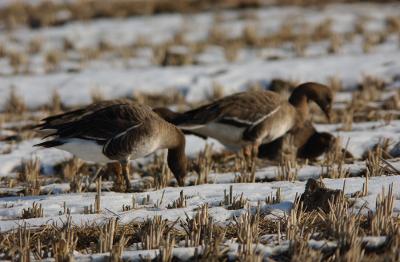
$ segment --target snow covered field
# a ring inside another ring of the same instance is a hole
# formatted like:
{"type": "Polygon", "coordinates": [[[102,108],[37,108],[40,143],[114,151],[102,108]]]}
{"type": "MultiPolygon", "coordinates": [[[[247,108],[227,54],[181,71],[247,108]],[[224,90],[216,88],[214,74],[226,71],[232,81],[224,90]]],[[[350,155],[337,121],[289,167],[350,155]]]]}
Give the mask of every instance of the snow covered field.
{"type": "MultiPolygon", "coordinates": [[[[34,30],[21,26],[13,30],[1,29],[0,38],[0,156],[0,259],[9,259],[13,256],[49,259],[62,252],[46,237],[46,229],[54,235],[54,243],[67,242],[69,246],[63,254],[79,261],[105,261],[109,256],[117,254],[127,261],[159,257],[163,262],[173,258],[184,260],[198,256],[204,259],[214,256],[249,261],[256,259],[290,260],[296,255],[312,254],[331,258],[358,256],[354,261],[377,258],[379,252],[392,259],[398,253],[400,200],[400,4],[365,3],[361,4],[335,4],[318,7],[280,6],[190,14],[168,14],[72,22],[56,27],[42,27],[34,30]],[[133,162],[131,180],[135,193],[112,192],[112,178],[103,180],[100,197],[91,178],[98,167],[95,163],[82,164],[68,153],[54,149],[39,149],[32,146],[41,140],[31,129],[44,116],[99,100],[126,97],[156,106],[165,106],[182,110],[224,95],[251,88],[275,88],[276,79],[291,85],[307,81],[321,82],[335,89],[334,116],[333,123],[327,123],[320,111],[314,110],[315,125],[318,131],[328,132],[340,138],[340,145],[352,154],[352,159],[332,159],[327,155],[308,161],[300,160],[288,170],[282,167],[286,164],[263,160],[257,161],[253,182],[247,180],[251,175],[235,166],[238,155],[221,159],[217,156],[227,154],[226,149],[216,140],[187,135],[186,152],[192,163],[185,187],[175,187],[171,174],[162,182],[157,182],[166,172],[162,170],[163,160],[152,156],[133,162]],[[347,231],[335,226],[335,219],[326,214],[295,215],[296,198],[303,193],[308,179],[320,177],[327,188],[342,189],[352,204],[343,214],[336,206],[332,213],[341,217],[347,231]],[[157,225],[159,216],[167,220],[164,230],[149,229],[148,220],[157,225]],[[150,231],[158,241],[147,245],[144,238],[150,231]],[[204,217],[197,232],[192,222],[202,216],[204,217]],[[118,226],[110,231],[105,224],[118,220],[118,226]],[[18,234],[30,234],[30,240],[18,241],[18,234]],[[282,172],[290,173],[291,181],[285,181],[282,172]],[[76,232],[69,239],[63,234],[69,230],[76,232]],[[106,238],[111,247],[103,248],[102,240],[106,238]],[[212,145],[210,155],[204,157],[207,146],[212,145]],[[384,214],[381,210],[383,205],[389,205],[384,214]],[[200,241],[191,242],[198,234],[200,241]],[[265,199],[276,196],[275,201],[265,199]],[[242,225],[247,233],[240,232],[242,225]]],[[[8,1],[0,1],[0,5],[9,5],[8,1]]]]}

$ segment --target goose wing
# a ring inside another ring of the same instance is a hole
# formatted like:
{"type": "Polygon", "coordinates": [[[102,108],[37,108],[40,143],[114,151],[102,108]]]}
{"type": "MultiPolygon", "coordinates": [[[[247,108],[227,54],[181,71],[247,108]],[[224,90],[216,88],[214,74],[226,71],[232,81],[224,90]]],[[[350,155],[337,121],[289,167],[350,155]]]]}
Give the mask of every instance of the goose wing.
{"type": "Polygon", "coordinates": [[[97,102],[85,107],[74,110],[59,114],[47,117],[42,119],[42,123],[37,126],[38,129],[50,129],[54,126],[67,123],[76,121],[101,109],[114,105],[130,104],[134,102],[126,99],[118,99],[116,100],[108,100],[97,102]]]}
{"type": "Polygon", "coordinates": [[[92,105],[86,108],[80,109],[50,118],[44,119],[44,123],[39,126],[43,129],[50,129],[55,131],[49,135],[58,139],[73,138],[82,138],[88,140],[93,140],[99,143],[104,144],[110,139],[116,136],[121,136],[130,130],[143,124],[150,115],[157,115],[146,106],[131,102],[120,102],[114,101],[106,103],[92,105]]]}
{"type": "Polygon", "coordinates": [[[249,91],[231,95],[193,110],[187,111],[175,119],[175,124],[185,129],[190,129],[205,125],[211,122],[225,123],[233,126],[244,127],[248,127],[256,125],[262,121],[278,109],[282,101],[282,99],[279,94],[271,91],[249,91]]]}

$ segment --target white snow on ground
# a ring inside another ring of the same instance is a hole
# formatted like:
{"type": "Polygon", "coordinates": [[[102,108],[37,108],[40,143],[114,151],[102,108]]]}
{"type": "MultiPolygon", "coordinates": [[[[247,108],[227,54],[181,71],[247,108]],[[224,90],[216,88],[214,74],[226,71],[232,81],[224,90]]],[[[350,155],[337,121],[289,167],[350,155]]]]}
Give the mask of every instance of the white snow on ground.
{"type": "MultiPolygon", "coordinates": [[[[344,44],[338,54],[327,54],[328,41],[312,43],[306,47],[305,57],[297,57],[292,47],[287,45],[259,50],[240,49],[236,63],[227,62],[222,47],[210,46],[195,58],[198,64],[178,67],[158,67],[152,61],[153,54],[151,48],[140,49],[135,57],[125,60],[117,57],[101,57],[82,66],[73,59],[61,62],[60,69],[53,73],[45,73],[42,54],[32,56],[32,69],[31,73],[13,75],[7,59],[0,57],[0,111],[3,109],[12,88],[22,97],[29,107],[35,108],[50,102],[54,91],[58,91],[63,103],[74,106],[90,103],[93,90],[97,90],[107,98],[132,96],[139,91],[164,94],[176,89],[190,102],[202,100],[212,94],[215,84],[222,86],[225,94],[243,90],[251,83],[259,82],[265,85],[272,79],[279,78],[301,82],[316,81],[327,83],[329,77],[334,76],[342,80],[345,87],[352,89],[366,75],[376,76],[390,82],[399,77],[400,61],[399,36],[390,34],[385,42],[376,46],[367,54],[363,53],[361,36],[355,36],[353,41],[344,44]],[[66,69],[77,66],[81,69],[76,73],[67,73],[66,69]]],[[[257,183],[234,183],[239,174],[233,173],[211,173],[208,178],[209,184],[170,188],[140,193],[101,192],[101,214],[83,214],[84,208],[94,204],[95,193],[67,193],[71,186],[66,183],[45,184],[40,189],[49,195],[0,197],[0,232],[5,232],[26,224],[33,228],[48,224],[62,225],[67,219],[67,215],[60,215],[66,205],[70,210],[73,223],[79,225],[102,223],[113,217],[118,217],[121,223],[139,221],[159,215],[171,221],[193,215],[199,205],[208,204],[210,214],[216,222],[223,225],[232,222],[232,218],[244,213],[246,209],[230,210],[220,204],[224,197],[224,193],[232,184],[234,195],[243,194],[253,208],[260,201],[263,215],[269,215],[272,219],[289,213],[296,195],[303,193],[306,180],[311,177],[318,178],[324,171],[319,163],[299,166],[296,182],[281,181],[257,183]],[[43,205],[44,218],[20,219],[22,210],[31,207],[34,202],[43,205]],[[167,209],[168,205],[178,198],[181,189],[187,197],[187,208],[167,209]],[[269,206],[264,201],[267,196],[274,195],[280,187],[283,202],[269,206]],[[134,196],[136,209],[123,212],[122,205],[131,205],[134,196]],[[143,205],[143,200],[150,197],[150,203],[143,205]]],[[[225,11],[217,14],[209,12],[188,16],[176,14],[138,17],[126,19],[103,19],[85,22],[73,22],[60,27],[31,30],[23,28],[0,35],[0,43],[5,43],[8,50],[25,50],[29,42],[36,37],[44,40],[42,53],[62,46],[64,39],[72,40],[77,48],[90,48],[97,45],[100,39],[118,45],[131,44],[139,38],[153,44],[165,42],[184,29],[186,39],[193,42],[206,39],[216,17],[222,21],[218,25],[230,38],[239,36],[248,22],[241,12],[225,11]]],[[[278,31],[283,22],[290,20],[295,24],[293,30],[300,30],[299,25],[304,21],[314,26],[327,19],[332,19],[332,30],[339,33],[352,31],[355,23],[362,17],[366,17],[365,30],[372,32],[383,30],[386,16],[398,15],[399,4],[378,5],[372,4],[353,4],[349,5],[331,5],[320,8],[276,7],[248,11],[258,18],[256,29],[261,36],[278,31]]],[[[387,123],[383,122],[353,123],[352,131],[340,131],[341,124],[317,124],[318,131],[327,131],[341,138],[342,143],[358,160],[344,166],[353,176],[365,169],[365,162],[360,159],[365,152],[386,138],[390,140],[389,150],[400,152],[400,119],[387,123]]],[[[0,142],[0,178],[15,177],[21,161],[39,157],[42,167],[42,174],[51,177],[54,173],[53,166],[71,158],[71,154],[55,149],[40,149],[32,147],[40,139],[29,139],[21,142],[0,142]]],[[[367,209],[374,211],[377,196],[392,183],[394,190],[394,213],[400,215],[400,176],[370,177],[368,188],[368,195],[355,200],[355,212],[365,204],[367,209]]],[[[348,197],[361,189],[366,178],[353,177],[344,179],[323,179],[326,186],[333,189],[341,189],[346,182],[345,192],[348,197]]],[[[213,151],[221,151],[224,147],[213,139],[204,140],[194,136],[187,136],[186,154],[194,159],[207,143],[213,144],[213,151]]],[[[268,166],[258,166],[255,179],[263,181],[275,180],[279,167],[268,162],[268,166]]],[[[0,137],[17,134],[13,130],[33,123],[29,122],[1,123],[0,137]]],[[[123,257],[137,258],[141,255],[155,257],[158,250],[134,250],[130,247],[124,251],[123,257]]],[[[342,108],[352,98],[350,90],[343,90],[336,95],[335,108],[342,108]]],[[[273,254],[277,249],[284,250],[289,246],[287,240],[280,245],[270,246],[258,245],[264,255],[273,254]]],[[[195,253],[194,248],[176,247],[173,252],[183,260],[195,253]]],[[[78,261],[102,261],[107,254],[84,255],[76,253],[78,261]]],[[[311,240],[308,245],[315,247],[336,246],[333,242],[311,240]]],[[[383,94],[384,99],[397,92],[400,86],[398,79],[391,84],[390,91],[383,94]]],[[[369,245],[376,245],[384,241],[386,237],[376,238],[366,237],[362,240],[369,245]]],[[[0,191],[18,194],[22,187],[7,188],[3,186],[0,191]]],[[[232,255],[237,249],[237,243],[226,243],[232,255]]],[[[135,173],[131,182],[135,186],[142,182],[140,177],[135,173]]],[[[399,158],[388,160],[395,168],[400,169],[399,158]]],[[[195,181],[197,176],[189,173],[187,185],[195,181]]],[[[145,164],[151,157],[133,162],[145,164]]],[[[0,0],[0,7],[11,1],[0,0]]],[[[103,188],[109,188],[109,182],[103,182],[103,188]]],[[[79,54],[68,53],[71,58],[79,54]]]]}
{"type": "MultiPolygon", "coordinates": [[[[94,205],[95,193],[49,195],[26,197],[5,197],[0,199],[0,231],[4,232],[10,230],[26,223],[28,227],[35,227],[46,224],[53,223],[60,225],[67,219],[65,215],[60,216],[59,212],[63,210],[64,202],[71,211],[73,224],[81,225],[88,223],[101,223],[112,217],[118,217],[121,223],[128,223],[132,221],[140,221],[153,216],[160,215],[171,221],[185,217],[186,212],[190,217],[197,211],[193,210],[200,205],[207,203],[210,207],[209,212],[216,222],[224,223],[233,216],[238,216],[246,210],[228,210],[219,204],[224,198],[224,190],[229,191],[230,184],[205,184],[203,185],[180,188],[167,188],[155,191],[131,194],[125,193],[105,192],[101,193],[102,213],[98,214],[82,215],[85,206],[94,205]],[[33,202],[41,204],[44,210],[44,218],[19,219],[24,208],[32,207],[33,202]],[[181,190],[189,197],[186,208],[169,209],[165,208],[178,198],[181,190]],[[132,196],[135,197],[138,209],[122,212],[122,205],[132,205],[132,196]],[[151,204],[143,206],[139,204],[149,195],[151,204]],[[161,204],[157,207],[154,205],[162,200],[161,204]]],[[[271,205],[262,204],[263,214],[272,214],[280,216],[289,212],[295,197],[304,191],[305,182],[297,182],[280,181],[267,183],[238,183],[232,184],[234,195],[243,194],[254,207],[260,201],[265,201],[266,197],[276,192],[277,188],[281,188],[282,203],[271,205]]],[[[355,206],[359,208],[366,202],[368,209],[374,210],[376,197],[385,187],[386,191],[389,185],[393,183],[394,188],[400,188],[400,176],[390,176],[386,177],[370,177],[368,196],[357,199],[355,206]]],[[[365,179],[359,177],[343,179],[323,179],[327,187],[335,189],[342,189],[346,180],[345,193],[349,194],[362,190],[362,185],[365,179]]],[[[395,192],[394,213],[400,213],[400,195],[395,192]]]]}
{"type": "MultiPolygon", "coordinates": [[[[198,59],[203,62],[195,66],[171,67],[159,67],[151,64],[152,51],[145,49],[134,58],[128,60],[108,57],[90,62],[78,73],[57,72],[52,74],[44,74],[43,58],[35,57],[32,70],[38,74],[11,76],[4,77],[0,83],[0,109],[3,108],[11,88],[15,86],[17,91],[31,108],[50,102],[54,90],[58,91],[63,102],[69,106],[90,103],[92,90],[98,90],[108,98],[128,96],[138,91],[151,92],[167,92],[172,88],[177,88],[185,95],[188,101],[199,101],[211,94],[213,85],[220,84],[226,93],[231,93],[245,88],[250,82],[261,81],[268,81],[274,78],[280,78],[298,81],[318,81],[326,83],[328,77],[336,76],[343,80],[345,86],[351,86],[360,81],[363,75],[370,74],[389,80],[400,73],[400,51],[398,47],[399,36],[390,35],[386,42],[373,48],[369,54],[364,54],[361,48],[363,40],[356,37],[350,44],[346,43],[338,54],[331,55],[319,51],[327,42],[312,43],[306,50],[306,58],[292,58],[293,48],[283,46],[276,49],[267,48],[259,51],[241,50],[237,63],[228,63],[223,57],[223,53],[210,46],[198,59]],[[282,60],[267,60],[268,53],[273,56],[283,54],[282,60]]],[[[43,53],[61,47],[65,38],[69,39],[79,48],[96,46],[100,40],[108,41],[116,45],[131,44],[138,39],[145,39],[153,44],[167,41],[182,29],[187,33],[186,37],[198,40],[207,36],[215,18],[215,13],[208,12],[189,16],[174,14],[138,17],[126,19],[105,19],[86,22],[75,22],[59,27],[31,30],[24,28],[0,35],[0,42],[6,43],[6,49],[24,50],[32,39],[43,39],[43,53]]],[[[332,5],[319,9],[313,8],[275,7],[251,11],[257,19],[257,28],[261,35],[277,31],[284,22],[290,17],[295,24],[294,30],[303,22],[315,25],[327,19],[332,19],[332,31],[337,32],[351,31],[358,18],[367,17],[365,24],[365,31],[379,32],[385,23],[385,17],[396,15],[396,11],[400,6],[396,4],[379,6],[373,4],[363,5],[332,5]],[[381,12],[374,12],[378,7],[381,12]]],[[[240,13],[229,11],[218,13],[221,18],[218,25],[228,34],[239,35],[248,22],[240,17],[240,13]]],[[[9,68],[7,58],[2,58],[0,71],[6,75],[13,71],[9,68]]],[[[61,69],[78,62],[71,60],[61,62],[61,69]]],[[[69,56],[73,57],[78,55],[70,52],[69,56]]]]}
{"type": "Polygon", "coordinates": [[[80,74],[58,73],[47,75],[11,76],[2,79],[0,83],[0,108],[4,107],[13,86],[29,107],[37,107],[51,102],[53,91],[57,89],[63,102],[67,105],[77,105],[90,103],[93,90],[98,90],[108,98],[114,98],[133,95],[135,91],[142,91],[148,93],[156,93],[167,92],[173,88],[180,90],[186,97],[188,101],[200,101],[208,97],[212,92],[213,84],[218,83],[223,87],[226,94],[243,90],[252,82],[276,78],[290,79],[301,82],[314,81],[326,83],[328,77],[337,76],[343,80],[344,85],[352,86],[361,81],[363,75],[369,74],[386,79],[391,79],[400,72],[400,51],[366,55],[342,55],[314,58],[300,58],[277,61],[265,61],[257,59],[244,63],[214,66],[194,66],[162,68],[157,67],[122,69],[115,69],[83,70],[80,74]]]}

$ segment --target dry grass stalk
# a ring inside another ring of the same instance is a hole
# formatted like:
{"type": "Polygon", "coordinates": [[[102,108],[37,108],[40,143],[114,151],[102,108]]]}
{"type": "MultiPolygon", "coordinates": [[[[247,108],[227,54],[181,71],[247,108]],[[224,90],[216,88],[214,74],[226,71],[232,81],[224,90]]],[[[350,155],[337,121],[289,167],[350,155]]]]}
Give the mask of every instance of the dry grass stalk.
{"type": "Polygon", "coordinates": [[[57,233],[56,240],[52,242],[54,257],[56,262],[73,261],[74,261],[74,257],[73,253],[76,248],[78,240],[78,237],[77,237],[75,232],[72,227],[71,218],[72,217],[68,217],[67,223],[64,225],[62,230],[58,232],[57,233]]]}
{"type": "Polygon", "coordinates": [[[294,51],[297,57],[304,57],[306,56],[307,40],[305,39],[300,38],[296,38],[293,48],[294,48],[294,51]]]}
{"type": "Polygon", "coordinates": [[[300,202],[300,198],[296,197],[291,210],[287,221],[286,234],[286,238],[289,240],[295,240],[297,236],[298,237],[300,236],[300,232],[302,232],[302,221],[304,220],[305,214],[303,210],[303,204],[304,203],[300,202]]]}
{"type": "Polygon", "coordinates": [[[265,202],[267,204],[275,204],[280,203],[282,198],[281,197],[281,188],[277,188],[276,192],[275,193],[275,197],[272,191],[270,195],[266,197],[265,202]]]}
{"type": "Polygon", "coordinates": [[[238,240],[240,244],[238,252],[241,259],[241,261],[245,261],[250,258],[254,258],[258,261],[254,243],[256,246],[259,242],[259,233],[260,213],[260,209],[259,205],[255,214],[252,214],[250,206],[247,206],[247,212],[240,216],[237,220],[234,216],[234,220],[236,225],[238,240]]]}
{"type": "Polygon", "coordinates": [[[179,45],[177,46],[172,46],[165,48],[163,48],[163,53],[159,54],[160,58],[159,59],[161,60],[158,60],[162,66],[180,66],[187,65],[192,63],[193,59],[191,52],[191,50],[185,46],[179,45]]]}
{"type": "Polygon", "coordinates": [[[69,209],[66,205],[66,202],[63,202],[63,209],[64,210],[60,211],[59,212],[60,217],[62,215],[70,215],[71,212],[70,207],[69,209]]]}
{"type": "Polygon", "coordinates": [[[90,206],[84,206],[84,210],[83,213],[86,214],[94,214],[95,212],[92,204],[88,205],[90,206]]]}
{"type": "Polygon", "coordinates": [[[39,37],[35,37],[30,40],[28,44],[28,50],[29,54],[35,54],[39,53],[42,49],[43,43],[43,39],[39,37]]]}
{"type": "Polygon", "coordinates": [[[321,23],[316,26],[313,33],[312,34],[312,38],[316,41],[327,39],[332,36],[332,26],[333,22],[330,18],[323,20],[321,23]]]}
{"type": "Polygon", "coordinates": [[[122,235],[117,243],[113,245],[112,249],[110,252],[109,262],[122,262],[122,255],[124,248],[126,245],[128,241],[125,237],[126,236],[122,235]]]}
{"type": "Polygon", "coordinates": [[[232,63],[236,61],[238,57],[240,49],[240,45],[236,44],[228,44],[224,49],[224,56],[227,62],[232,63]]]}
{"type": "Polygon", "coordinates": [[[5,44],[2,42],[0,42],[0,58],[4,58],[7,54],[7,50],[5,44]]]}
{"type": "Polygon", "coordinates": [[[314,262],[323,261],[324,257],[321,251],[312,249],[309,245],[310,236],[309,234],[303,237],[299,236],[294,239],[295,240],[290,241],[289,248],[289,252],[291,257],[291,261],[296,262],[301,262],[305,261],[310,262],[314,262]]]}
{"type": "Polygon", "coordinates": [[[241,209],[244,208],[248,201],[247,199],[243,197],[243,191],[240,195],[240,196],[237,195],[233,197],[232,201],[228,207],[228,209],[233,210],[241,209]]]}
{"type": "Polygon", "coordinates": [[[212,93],[209,98],[209,99],[213,101],[221,98],[224,97],[224,86],[220,84],[219,83],[214,81],[212,84],[212,93]]]}
{"type": "Polygon", "coordinates": [[[99,102],[105,100],[105,96],[104,95],[99,87],[98,87],[91,89],[91,99],[93,103],[99,102]]]}
{"type": "Polygon", "coordinates": [[[221,203],[221,205],[227,206],[227,208],[233,210],[240,209],[244,208],[244,207],[248,201],[247,199],[243,197],[243,192],[239,195],[233,196],[233,186],[230,186],[229,189],[229,194],[226,193],[226,189],[224,189],[224,199],[221,203]]]}
{"type": "Polygon", "coordinates": [[[111,218],[105,225],[101,227],[100,231],[99,242],[98,241],[99,247],[99,252],[102,253],[107,252],[111,252],[113,248],[114,240],[116,236],[116,233],[118,225],[117,221],[115,218],[111,218]]]}
{"type": "Polygon", "coordinates": [[[195,247],[201,245],[207,245],[211,244],[214,237],[214,228],[215,226],[212,218],[209,214],[208,208],[207,204],[206,204],[199,207],[198,211],[194,215],[192,219],[186,216],[186,220],[180,223],[182,227],[186,233],[185,242],[185,246],[190,246],[195,247]]]}
{"type": "Polygon", "coordinates": [[[195,161],[195,165],[194,169],[198,172],[198,176],[195,183],[197,185],[203,184],[207,184],[208,182],[208,177],[211,171],[214,164],[214,163],[212,159],[212,149],[213,145],[207,144],[206,143],[204,150],[202,150],[198,155],[196,163],[195,161]]]}
{"type": "Polygon", "coordinates": [[[359,237],[361,216],[360,214],[353,214],[348,207],[348,203],[343,197],[342,200],[329,203],[331,211],[327,214],[323,215],[323,220],[326,224],[326,229],[329,235],[335,238],[338,242],[338,247],[335,256],[337,258],[342,256],[346,258],[346,261],[360,261],[364,254],[364,252],[361,245],[361,241],[359,237]]]}
{"type": "Polygon", "coordinates": [[[364,181],[362,186],[362,190],[355,193],[357,194],[354,194],[358,197],[363,197],[368,196],[368,192],[369,192],[368,188],[369,182],[369,178],[368,171],[365,175],[365,181],[364,181]]]}
{"type": "Polygon", "coordinates": [[[143,250],[150,249],[155,249],[159,248],[162,242],[164,234],[168,231],[168,229],[167,220],[161,218],[163,217],[159,216],[155,216],[151,219],[147,219],[144,223],[141,229],[142,248],[143,250]]]}
{"type": "Polygon", "coordinates": [[[48,52],[47,52],[45,56],[45,66],[46,72],[53,72],[57,70],[59,65],[62,58],[62,54],[61,51],[57,50],[52,50],[48,52]]]}
{"type": "Polygon", "coordinates": [[[68,181],[70,181],[76,176],[83,166],[84,164],[84,162],[78,158],[74,157],[73,157],[64,164],[62,168],[62,178],[68,181]]]}
{"type": "Polygon", "coordinates": [[[73,42],[74,41],[66,37],[64,37],[63,40],[63,50],[66,51],[74,50],[75,48],[75,43],[73,42]]]}
{"type": "Polygon", "coordinates": [[[62,168],[62,178],[69,182],[70,186],[70,192],[78,193],[82,192],[83,188],[83,176],[81,173],[82,169],[84,166],[84,162],[79,159],[75,157],[65,163],[65,164],[62,168]]]}
{"type": "Polygon", "coordinates": [[[161,172],[156,172],[158,171],[153,172],[154,182],[154,188],[157,190],[164,188],[168,186],[169,182],[172,178],[172,174],[168,166],[167,159],[167,151],[164,151],[160,158],[155,158],[155,164],[160,163],[158,160],[161,160],[161,168],[161,172]]]}
{"type": "Polygon", "coordinates": [[[24,219],[36,218],[43,217],[44,215],[44,211],[41,204],[38,204],[34,202],[33,201],[31,209],[29,206],[27,209],[23,209],[22,212],[21,218],[24,219]]]}
{"type": "Polygon", "coordinates": [[[207,243],[207,244],[203,246],[203,251],[201,257],[203,260],[210,259],[210,261],[220,261],[224,258],[225,258],[227,254],[229,251],[229,247],[223,246],[222,244],[224,240],[225,234],[225,232],[221,232],[220,234],[216,234],[213,239],[211,243],[207,243]]]}
{"type": "Polygon", "coordinates": [[[385,21],[386,25],[386,29],[388,33],[396,33],[400,32],[400,18],[397,16],[388,16],[390,17],[386,17],[385,21]]]}
{"type": "Polygon", "coordinates": [[[96,213],[100,213],[101,211],[101,187],[102,179],[99,175],[96,181],[96,193],[94,207],[95,205],[95,211],[96,213]]]}
{"type": "Polygon", "coordinates": [[[225,188],[224,191],[224,199],[222,203],[220,204],[225,205],[231,205],[233,201],[233,187],[232,184],[229,188],[229,193],[228,195],[225,188]]]}
{"type": "Polygon", "coordinates": [[[342,125],[341,130],[344,131],[350,131],[352,130],[352,126],[354,119],[354,111],[352,107],[350,105],[350,107],[343,116],[342,121],[342,125]]]}
{"type": "Polygon", "coordinates": [[[22,73],[24,67],[27,66],[28,62],[28,57],[24,54],[20,52],[10,52],[9,54],[8,52],[9,64],[13,69],[14,70],[14,74],[22,73]]]}
{"type": "Polygon", "coordinates": [[[259,36],[258,37],[257,27],[253,24],[246,24],[243,29],[242,36],[242,38],[247,46],[257,46],[259,45],[261,40],[259,36]]]}
{"type": "Polygon", "coordinates": [[[172,262],[173,260],[173,251],[175,244],[175,239],[168,233],[164,242],[164,245],[159,247],[159,253],[158,260],[164,262],[172,262]]]}
{"type": "Polygon", "coordinates": [[[376,212],[373,214],[369,214],[371,222],[371,229],[372,235],[377,236],[387,235],[391,234],[396,231],[398,225],[395,225],[394,221],[395,219],[393,216],[394,201],[393,188],[393,182],[389,187],[386,195],[383,187],[381,192],[376,199],[376,212]]]}
{"type": "Polygon", "coordinates": [[[376,148],[376,150],[370,151],[368,152],[368,156],[366,162],[366,166],[368,175],[371,176],[381,176],[385,174],[384,167],[383,169],[381,165],[382,161],[382,157],[383,151],[381,146],[379,144],[376,148]]]}
{"type": "Polygon", "coordinates": [[[330,76],[332,77],[328,77],[328,85],[335,93],[339,91],[343,90],[343,84],[341,78],[337,76],[330,76]]]}
{"type": "Polygon", "coordinates": [[[6,102],[4,109],[5,112],[15,114],[21,114],[26,111],[26,105],[22,97],[16,92],[16,88],[13,86],[12,86],[10,91],[9,96],[6,102]]]}
{"type": "Polygon", "coordinates": [[[358,94],[358,99],[360,99],[366,101],[377,101],[381,99],[381,95],[386,85],[385,80],[382,79],[376,76],[370,75],[364,75],[362,81],[362,82],[359,86],[359,88],[360,92],[356,94],[358,94]]]}
{"type": "Polygon", "coordinates": [[[187,205],[187,201],[188,197],[184,195],[183,190],[182,191],[181,189],[179,198],[173,201],[172,204],[168,204],[167,208],[169,209],[180,208],[185,208],[187,205]]]}
{"type": "Polygon", "coordinates": [[[132,195],[131,205],[127,205],[123,204],[122,207],[122,211],[127,211],[132,210],[137,208],[137,205],[135,195],[132,195]]]}
{"type": "Polygon", "coordinates": [[[18,261],[23,262],[29,262],[31,261],[30,256],[31,234],[31,233],[26,224],[24,224],[24,226],[19,227],[17,231],[17,236],[18,236],[16,245],[17,249],[15,259],[18,259],[18,261]]]}
{"type": "Polygon", "coordinates": [[[70,190],[68,191],[75,193],[79,193],[83,191],[83,176],[80,174],[76,174],[72,179],[69,184],[70,186],[70,190]]]}
{"type": "Polygon", "coordinates": [[[330,38],[330,44],[328,48],[328,53],[332,54],[336,54],[339,53],[341,48],[343,44],[343,40],[341,36],[338,34],[334,33],[330,38]]]}
{"type": "Polygon", "coordinates": [[[299,167],[297,161],[291,157],[286,157],[284,156],[281,162],[278,167],[277,173],[277,180],[286,181],[295,181],[297,177],[299,167]]]}
{"type": "Polygon", "coordinates": [[[18,174],[18,180],[25,183],[26,184],[25,189],[25,195],[39,195],[40,193],[40,162],[38,158],[33,158],[29,160],[24,160],[22,163],[22,170],[23,171],[18,174]]]}
{"type": "MultiPolygon", "coordinates": [[[[322,167],[324,170],[324,166],[326,171],[325,172],[324,177],[335,178],[345,178],[349,176],[350,175],[349,170],[348,168],[345,168],[345,164],[346,154],[342,149],[341,144],[341,137],[337,137],[334,146],[330,147],[329,151],[326,154],[325,162],[322,167]]],[[[347,150],[349,139],[346,144],[345,150],[347,150]]]]}
{"type": "Polygon", "coordinates": [[[237,183],[253,183],[255,182],[256,174],[255,170],[256,168],[256,157],[253,153],[252,155],[248,157],[244,155],[240,154],[238,154],[238,155],[235,159],[235,172],[236,172],[240,173],[235,177],[234,182],[237,183]]]}
{"type": "Polygon", "coordinates": [[[50,107],[50,111],[51,109],[52,114],[56,114],[60,112],[63,106],[62,107],[61,97],[56,88],[53,92],[50,107]]]}

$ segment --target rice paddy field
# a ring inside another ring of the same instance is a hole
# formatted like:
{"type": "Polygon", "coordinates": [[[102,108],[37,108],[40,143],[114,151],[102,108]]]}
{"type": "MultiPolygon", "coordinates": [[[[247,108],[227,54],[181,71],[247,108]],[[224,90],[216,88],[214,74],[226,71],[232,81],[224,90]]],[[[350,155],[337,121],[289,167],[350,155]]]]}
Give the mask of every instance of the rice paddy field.
{"type": "Polygon", "coordinates": [[[393,1],[301,1],[233,0],[203,1],[81,0],[22,1],[0,0],[0,261],[318,261],[400,261],[400,3],[393,1]],[[186,135],[186,154],[189,159],[189,170],[184,187],[179,187],[167,166],[166,152],[162,151],[130,163],[131,192],[117,192],[114,188],[114,168],[107,166],[101,179],[95,179],[100,164],[83,161],[64,151],[32,147],[42,140],[34,128],[42,118],[106,99],[126,98],[155,107],[167,107],[176,111],[184,111],[239,91],[269,89],[287,97],[297,85],[309,81],[320,82],[330,87],[334,94],[332,118],[329,123],[315,103],[311,107],[313,124],[319,132],[328,132],[336,137],[336,143],[324,154],[314,159],[297,159],[289,138],[281,155],[274,160],[244,158],[242,151],[231,152],[216,140],[186,135]]]}

